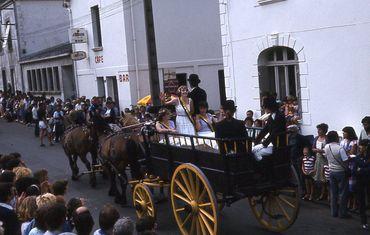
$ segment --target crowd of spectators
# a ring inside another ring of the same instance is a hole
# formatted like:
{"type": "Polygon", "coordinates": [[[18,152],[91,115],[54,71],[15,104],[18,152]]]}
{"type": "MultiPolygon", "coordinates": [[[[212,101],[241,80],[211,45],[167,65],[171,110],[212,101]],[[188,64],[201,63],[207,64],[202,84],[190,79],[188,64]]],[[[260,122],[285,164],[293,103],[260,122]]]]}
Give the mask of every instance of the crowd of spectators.
{"type": "Polygon", "coordinates": [[[68,181],[64,180],[57,180],[52,183],[49,180],[47,170],[43,169],[34,172],[25,165],[19,153],[11,153],[6,155],[0,155],[0,235],[55,235],[59,234],[68,235],[87,235],[91,234],[98,235],[129,235],[134,234],[136,229],[137,234],[155,234],[156,225],[154,219],[150,217],[143,217],[135,223],[130,217],[122,217],[119,212],[113,205],[107,204],[101,208],[98,221],[94,220],[83,198],[73,198],[67,199],[66,195],[68,188],[68,181]],[[93,229],[96,221],[100,227],[93,233],[93,229]]]}
{"type": "Polygon", "coordinates": [[[370,117],[368,116],[363,118],[362,123],[364,128],[361,130],[359,139],[353,127],[347,126],[342,129],[342,138],[340,139],[337,131],[329,131],[329,126],[324,123],[317,125],[317,135],[314,139],[312,145],[307,145],[303,146],[301,162],[301,174],[305,187],[305,195],[303,195],[303,199],[311,201],[316,201],[327,200],[330,204],[332,217],[349,218],[348,211],[356,211],[360,213],[362,229],[368,229],[366,209],[370,204],[370,117]]]}
{"type": "MultiPolygon", "coordinates": [[[[365,117],[362,121],[363,127],[358,138],[353,127],[347,126],[342,129],[341,139],[336,131],[329,131],[329,124],[322,123],[317,126],[317,136],[311,139],[306,138],[298,133],[300,119],[297,99],[293,97],[288,97],[280,103],[280,112],[284,114],[287,121],[287,128],[290,133],[289,142],[293,145],[292,158],[300,177],[304,190],[303,200],[318,201],[326,200],[330,203],[332,216],[344,218],[348,217],[348,210],[360,212],[362,227],[368,229],[366,214],[366,205],[370,205],[369,179],[370,169],[369,145],[370,133],[370,116],[365,117]]],[[[7,211],[9,218],[16,217],[24,223],[34,221],[31,224],[41,231],[60,229],[61,223],[48,226],[46,220],[39,223],[41,212],[61,214],[66,218],[62,225],[65,232],[70,232],[71,228],[75,227],[78,234],[87,234],[88,226],[77,227],[81,219],[82,223],[94,225],[89,211],[79,199],[73,198],[65,204],[64,199],[67,188],[68,182],[62,180],[49,184],[47,173],[45,169],[34,172],[24,166],[19,154],[8,154],[1,157],[1,167],[4,171],[0,174],[2,205],[1,210],[14,208],[17,214],[13,214],[7,211]],[[64,210],[59,204],[47,209],[39,205],[41,201],[54,201],[65,205],[64,210]]],[[[0,91],[0,115],[10,121],[17,121],[28,125],[35,124],[35,137],[40,137],[40,146],[44,146],[44,138],[48,138],[50,145],[59,142],[64,130],[64,117],[76,111],[74,119],[75,123],[82,123],[88,121],[91,110],[98,110],[108,123],[115,124],[120,114],[119,109],[110,97],[105,100],[95,96],[90,100],[83,96],[74,100],[67,99],[63,101],[59,98],[40,96],[18,92],[12,96],[0,91]]],[[[209,123],[221,121],[224,116],[222,107],[216,117],[205,102],[199,102],[198,115],[194,117],[196,130],[199,135],[205,129],[204,133],[213,131],[209,123]]],[[[173,118],[176,114],[175,110],[161,109],[158,114],[157,131],[172,132],[177,131],[173,118]]],[[[248,130],[248,135],[255,135],[253,128],[262,128],[267,118],[263,115],[255,120],[253,111],[248,109],[244,123],[248,130]]],[[[125,109],[122,115],[133,115],[140,122],[145,122],[154,118],[146,106],[129,108],[125,109]]],[[[103,207],[99,220],[101,230],[94,234],[100,234],[107,229],[104,220],[108,215],[118,219],[119,213],[111,206],[107,205],[103,207]]],[[[134,226],[130,218],[123,218],[118,221],[117,229],[128,229],[134,226]]],[[[3,221],[6,231],[9,222],[3,221]]],[[[116,220],[110,217],[109,222],[116,220]]],[[[52,222],[58,221],[55,217],[52,222]]]]}

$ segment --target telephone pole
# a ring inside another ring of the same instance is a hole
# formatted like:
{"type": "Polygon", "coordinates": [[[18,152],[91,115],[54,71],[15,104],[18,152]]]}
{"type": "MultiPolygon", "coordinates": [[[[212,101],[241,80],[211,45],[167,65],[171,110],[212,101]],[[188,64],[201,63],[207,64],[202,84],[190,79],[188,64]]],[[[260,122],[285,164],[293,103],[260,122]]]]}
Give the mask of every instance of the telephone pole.
{"type": "Polygon", "coordinates": [[[160,92],[160,88],[158,72],[158,67],[156,47],[155,34],[153,14],[152,1],[150,0],[143,0],[144,6],[145,23],[146,31],[146,35],[147,47],[148,57],[149,77],[150,89],[152,102],[153,106],[160,106],[161,104],[159,96],[160,92]]]}

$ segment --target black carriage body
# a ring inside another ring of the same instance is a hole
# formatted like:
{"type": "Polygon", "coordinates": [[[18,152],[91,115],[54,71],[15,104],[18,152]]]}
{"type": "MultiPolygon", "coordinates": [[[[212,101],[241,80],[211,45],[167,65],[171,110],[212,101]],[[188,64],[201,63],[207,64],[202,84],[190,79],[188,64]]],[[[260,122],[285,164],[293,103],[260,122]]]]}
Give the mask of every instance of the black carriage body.
{"type": "Polygon", "coordinates": [[[148,141],[149,166],[151,174],[158,176],[165,181],[170,182],[174,171],[180,165],[184,163],[191,163],[197,166],[205,175],[209,181],[215,193],[221,196],[225,201],[228,197],[231,202],[246,197],[259,195],[264,192],[272,190],[283,185],[291,175],[289,149],[285,146],[275,149],[268,164],[271,168],[264,165],[255,161],[253,155],[251,154],[252,138],[241,140],[225,140],[210,138],[173,134],[169,135],[161,133],[162,141],[148,141]],[[236,143],[242,141],[246,150],[241,153],[235,152],[223,154],[218,151],[207,149],[198,148],[196,144],[201,140],[215,141],[219,146],[227,142],[234,141],[234,147],[236,143]],[[187,138],[189,143],[185,146],[181,146],[170,144],[170,138],[187,138]],[[262,173],[267,171],[273,180],[261,181],[260,177],[265,177],[262,173]]]}

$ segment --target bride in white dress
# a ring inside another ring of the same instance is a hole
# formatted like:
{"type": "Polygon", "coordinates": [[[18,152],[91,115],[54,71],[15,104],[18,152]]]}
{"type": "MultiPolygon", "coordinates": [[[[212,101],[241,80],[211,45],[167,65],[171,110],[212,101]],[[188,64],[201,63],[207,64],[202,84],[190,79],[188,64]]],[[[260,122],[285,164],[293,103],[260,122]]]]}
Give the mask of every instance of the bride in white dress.
{"type": "Polygon", "coordinates": [[[175,105],[176,111],[176,127],[177,133],[191,135],[195,135],[195,130],[194,121],[192,117],[193,109],[193,104],[192,100],[188,97],[188,88],[185,86],[180,86],[177,91],[177,93],[178,97],[174,97],[170,100],[165,102],[163,94],[161,97],[163,103],[167,105],[175,105]]]}

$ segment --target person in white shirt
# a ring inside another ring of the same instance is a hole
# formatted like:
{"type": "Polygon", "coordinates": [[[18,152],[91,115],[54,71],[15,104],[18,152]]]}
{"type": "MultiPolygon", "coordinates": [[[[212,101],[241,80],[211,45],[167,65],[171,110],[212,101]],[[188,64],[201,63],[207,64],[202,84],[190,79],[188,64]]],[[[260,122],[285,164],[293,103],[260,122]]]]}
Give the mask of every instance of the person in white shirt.
{"type": "Polygon", "coordinates": [[[57,105],[56,108],[56,109],[53,114],[54,125],[55,135],[55,142],[59,142],[61,137],[63,133],[63,122],[64,116],[61,105],[57,105]]]}
{"type": "Polygon", "coordinates": [[[328,162],[329,166],[330,174],[330,192],[331,200],[330,198],[331,215],[334,217],[346,218],[349,217],[347,210],[348,188],[348,179],[347,170],[348,168],[347,163],[348,157],[346,152],[344,148],[339,145],[339,137],[336,131],[330,131],[327,135],[327,143],[324,149],[328,162]],[[339,203],[339,208],[337,207],[339,203]]]}
{"type": "Polygon", "coordinates": [[[37,103],[38,102],[33,101],[32,104],[32,117],[34,124],[35,122],[35,126],[34,133],[35,137],[39,137],[39,125],[38,125],[39,123],[37,111],[38,110],[37,103]]]}

